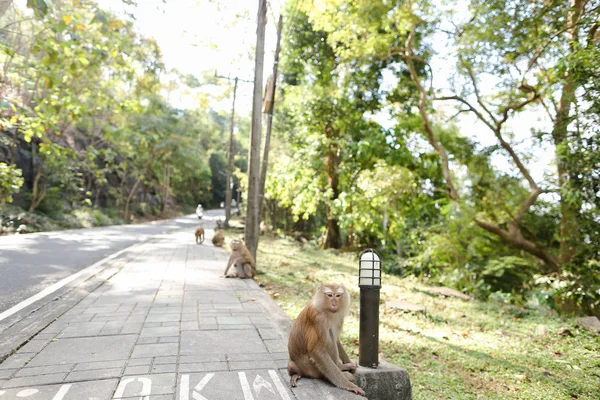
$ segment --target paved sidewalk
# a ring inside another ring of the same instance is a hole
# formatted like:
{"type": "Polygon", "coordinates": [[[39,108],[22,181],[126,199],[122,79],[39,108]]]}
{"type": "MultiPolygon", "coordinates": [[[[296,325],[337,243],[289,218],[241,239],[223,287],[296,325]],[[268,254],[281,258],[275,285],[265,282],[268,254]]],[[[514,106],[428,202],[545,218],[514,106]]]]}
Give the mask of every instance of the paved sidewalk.
{"type": "Polygon", "coordinates": [[[226,260],[225,252],[211,245],[212,231],[208,231],[204,245],[194,245],[193,230],[188,230],[155,237],[148,242],[132,247],[121,270],[37,335],[0,365],[0,399],[65,400],[106,400],[131,399],[154,400],[186,400],[355,399],[360,398],[319,381],[303,379],[292,394],[287,373],[287,330],[291,321],[253,280],[220,279],[226,260]]]}

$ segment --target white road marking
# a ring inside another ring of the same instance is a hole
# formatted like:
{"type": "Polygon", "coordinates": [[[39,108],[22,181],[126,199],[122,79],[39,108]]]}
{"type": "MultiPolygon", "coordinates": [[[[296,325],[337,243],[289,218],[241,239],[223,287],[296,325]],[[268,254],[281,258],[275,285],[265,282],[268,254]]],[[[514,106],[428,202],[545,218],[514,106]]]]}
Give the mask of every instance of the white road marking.
{"type": "Polygon", "coordinates": [[[140,393],[140,400],[150,400],[151,388],[152,383],[151,379],[147,378],[137,377],[139,378],[129,378],[121,381],[114,395],[113,400],[117,400],[122,398],[127,385],[132,382],[136,380],[142,383],[142,389],[140,393]]]}
{"type": "Polygon", "coordinates": [[[254,400],[245,372],[238,372],[239,379],[241,384],[245,400],[254,400]]]}
{"type": "Polygon", "coordinates": [[[180,393],[179,400],[189,400],[189,375],[185,374],[181,376],[180,385],[180,393]]]}
{"type": "Polygon", "coordinates": [[[192,397],[196,400],[209,400],[205,398],[205,397],[198,393],[199,392],[201,391],[212,378],[215,374],[216,373],[208,373],[195,387],[193,392],[192,393],[192,397]]]}
{"type": "Polygon", "coordinates": [[[253,388],[256,395],[259,396],[263,388],[267,389],[268,390],[274,395],[276,394],[271,384],[263,378],[258,374],[257,374],[253,383],[253,388]]]}
{"type": "Polygon", "coordinates": [[[276,371],[272,370],[268,371],[277,389],[283,400],[291,400],[288,394],[283,385],[279,376],[276,371]]]}
{"type": "Polygon", "coordinates": [[[45,297],[56,291],[69,283],[100,265],[108,261],[117,257],[124,252],[128,250],[131,246],[128,247],[113,254],[70,276],[54,284],[35,295],[23,301],[0,314],[0,321],[5,319],[16,313],[24,308],[45,297]]]}
{"type": "Polygon", "coordinates": [[[31,396],[39,392],[39,390],[37,389],[25,389],[16,394],[17,397],[21,397],[22,398],[31,396]]]}
{"type": "Polygon", "coordinates": [[[52,400],[63,400],[64,397],[67,393],[72,385],[73,384],[68,384],[61,386],[61,387],[52,400]]]}

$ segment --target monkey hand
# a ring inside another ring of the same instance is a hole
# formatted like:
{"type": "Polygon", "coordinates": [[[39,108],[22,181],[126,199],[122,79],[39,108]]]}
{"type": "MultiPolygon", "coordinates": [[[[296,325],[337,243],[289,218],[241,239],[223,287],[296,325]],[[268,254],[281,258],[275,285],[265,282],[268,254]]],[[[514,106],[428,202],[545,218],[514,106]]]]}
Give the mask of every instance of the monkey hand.
{"type": "Polygon", "coordinates": [[[351,385],[347,390],[361,396],[365,396],[365,394],[364,390],[357,386],[353,384],[351,384],[351,385]]]}
{"type": "Polygon", "coordinates": [[[341,365],[341,371],[349,371],[353,373],[356,371],[357,367],[355,363],[353,362],[348,362],[350,363],[345,363],[341,365]]]}

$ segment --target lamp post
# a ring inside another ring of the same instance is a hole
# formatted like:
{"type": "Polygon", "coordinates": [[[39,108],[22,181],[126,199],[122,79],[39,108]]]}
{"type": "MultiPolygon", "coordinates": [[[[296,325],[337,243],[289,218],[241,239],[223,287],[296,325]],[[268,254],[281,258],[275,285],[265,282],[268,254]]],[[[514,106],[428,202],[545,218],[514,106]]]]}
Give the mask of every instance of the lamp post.
{"type": "Polygon", "coordinates": [[[359,345],[359,365],[364,367],[375,368],[379,365],[378,354],[379,324],[379,305],[381,282],[381,263],[379,255],[373,249],[368,249],[360,253],[359,258],[359,272],[360,306],[359,345]]]}

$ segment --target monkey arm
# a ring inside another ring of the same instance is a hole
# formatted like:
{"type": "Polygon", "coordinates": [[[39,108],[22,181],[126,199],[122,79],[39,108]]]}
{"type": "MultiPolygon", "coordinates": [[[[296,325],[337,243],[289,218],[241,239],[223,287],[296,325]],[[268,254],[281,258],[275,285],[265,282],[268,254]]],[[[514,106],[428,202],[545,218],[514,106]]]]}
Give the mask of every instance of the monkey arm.
{"type": "Polygon", "coordinates": [[[232,257],[230,257],[228,261],[228,263],[224,272],[223,275],[226,276],[228,271],[230,268],[237,260],[232,257]]]}
{"type": "Polygon", "coordinates": [[[319,347],[309,354],[316,366],[329,381],[337,387],[351,391],[358,394],[358,393],[365,394],[360,388],[349,381],[338,367],[335,362],[334,362],[325,348],[319,347]]]}
{"type": "Polygon", "coordinates": [[[344,363],[351,363],[351,361],[348,355],[344,349],[341,343],[338,338],[337,344],[338,352],[340,356],[341,361],[344,363]]]}

